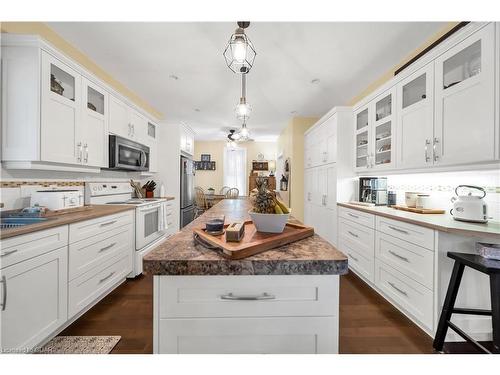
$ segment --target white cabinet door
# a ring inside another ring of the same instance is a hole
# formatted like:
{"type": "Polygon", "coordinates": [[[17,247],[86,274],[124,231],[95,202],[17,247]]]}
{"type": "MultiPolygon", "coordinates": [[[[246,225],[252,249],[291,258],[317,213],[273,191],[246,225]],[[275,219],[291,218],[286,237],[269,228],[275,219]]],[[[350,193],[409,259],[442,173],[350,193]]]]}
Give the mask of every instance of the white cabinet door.
{"type": "Polygon", "coordinates": [[[325,122],[326,132],[326,163],[333,163],[337,161],[337,113],[331,117],[325,122]]]}
{"type": "Polygon", "coordinates": [[[337,168],[336,164],[329,164],[326,168],[326,184],[325,201],[325,205],[328,209],[333,210],[337,210],[337,168]]]}
{"type": "Polygon", "coordinates": [[[81,134],[81,139],[83,150],[82,164],[97,167],[106,167],[108,164],[107,160],[108,132],[108,100],[109,96],[105,90],[91,82],[84,77],[82,80],[83,104],[81,134]]]}
{"type": "Polygon", "coordinates": [[[131,138],[132,129],[129,117],[129,107],[125,103],[118,99],[110,95],[109,102],[109,132],[122,137],[127,138],[131,138]]]}
{"type": "Polygon", "coordinates": [[[147,142],[148,121],[145,117],[135,110],[129,107],[130,115],[130,121],[132,129],[131,138],[135,141],[142,144],[146,144],[147,142]]]}
{"type": "Polygon", "coordinates": [[[4,350],[10,350],[14,349],[29,350],[46,338],[67,320],[67,291],[68,282],[67,277],[68,251],[66,246],[59,249],[30,259],[5,268],[0,271],[1,282],[0,287],[1,300],[6,301],[0,313],[1,338],[0,347],[4,350]]]}
{"type": "Polygon", "coordinates": [[[370,126],[371,122],[370,118],[371,114],[371,110],[368,105],[356,111],[354,115],[355,129],[355,163],[354,167],[356,171],[365,171],[372,167],[372,154],[371,133],[370,126]]]}
{"type": "Polygon", "coordinates": [[[434,164],[444,165],[494,160],[495,136],[495,68],[494,23],[491,23],[467,38],[446,52],[435,60],[435,93],[436,99],[434,149],[434,164]]]}
{"type": "Polygon", "coordinates": [[[327,143],[327,130],[328,126],[327,121],[318,127],[316,131],[316,141],[313,147],[317,150],[316,153],[316,159],[315,164],[319,166],[326,164],[328,160],[327,143]]]}
{"type": "Polygon", "coordinates": [[[327,166],[322,166],[317,168],[317,193],[315,194],[315,198],[313,202],[315,204],[322,207],[326,206],[326,201],[328,192],[327,177],[327,166]]]}
{"type": "Polygon", "coordinates": [[[396,129],[397,145],[396,149],[397,155],[397,168],[409,168],[429,166],[433,164],[432,153],[432,146],[434,122],[434,99],[433,95],[434,79],[434,64],[430,63],[403,80],[397,86],[397,124],[396,129]]]}
{"type": "Polygon", "coordinates": [[[75,71],[48,53],[42,51],[41,107],[41,160],[50,162],[74,164],[79,164],[82,146],[78,136],[81,118],[81,76],[75,71]]]}
{"type": "Polygon", "coordinates": [[[387,169],[393,167],[394,163],[394,155],[395,135],[394,133],[396,116],[395,115],[396,110],[395,101],[395,88],[391,88],[374,99],[372,112],[374,116],[371,127],[370,142],[373,146],[371,148],[371,164],[373,169],[387,169]]]}

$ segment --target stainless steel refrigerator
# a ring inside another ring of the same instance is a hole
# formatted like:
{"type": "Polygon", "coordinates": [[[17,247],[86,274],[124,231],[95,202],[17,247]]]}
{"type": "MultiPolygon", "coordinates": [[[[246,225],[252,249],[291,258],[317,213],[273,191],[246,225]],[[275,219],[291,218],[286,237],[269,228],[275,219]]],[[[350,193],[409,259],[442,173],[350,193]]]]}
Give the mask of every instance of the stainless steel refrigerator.
{"type": "Polygon", "coordinates": [[[183,156],[181,156],[180,161],[180,226],[181,228],[193,221],[195,212],[194,205],[194,164],[193,160],[183,156]]]}

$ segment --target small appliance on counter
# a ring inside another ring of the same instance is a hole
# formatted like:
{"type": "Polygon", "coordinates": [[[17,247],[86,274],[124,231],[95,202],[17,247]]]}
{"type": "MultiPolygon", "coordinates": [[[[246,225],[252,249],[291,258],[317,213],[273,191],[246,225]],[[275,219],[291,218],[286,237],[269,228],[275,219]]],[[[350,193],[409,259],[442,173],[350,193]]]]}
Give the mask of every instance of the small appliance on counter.
{"type": "Polygon", "coordinates": [[[481,187],[469,185],[458,185],[455,190],[456,197],[452,197],[453,208],[449,211],[455,220],[461,221],[481,223],[486,223],[488,219],[487,205],[483,199],[486,195],[486,191],[481,187]],[[481,192],[482,196],[472,195],[472,189],[481,192]],[[463,188],[469,189],[468,193],[460,195],[459,192],[463,188]]]}
{"type": "Polygon", "coordinates": [[[84,197],[83,192],[77,189],[64,189],[58,190],[55,189],[51,190],[39,190],[31,194],[30,206],[38,206],[47,208],[47,209],[55,211],[64,209],[82,207],[84,204],[84,197]]]}
{"type": "Polygon", "coordinates": [[[376,205],[387,205],[388,200],[387,183],[387,178],[383,177],[360,177],[359,182],[359,202],[372,203],[376,205]]]}

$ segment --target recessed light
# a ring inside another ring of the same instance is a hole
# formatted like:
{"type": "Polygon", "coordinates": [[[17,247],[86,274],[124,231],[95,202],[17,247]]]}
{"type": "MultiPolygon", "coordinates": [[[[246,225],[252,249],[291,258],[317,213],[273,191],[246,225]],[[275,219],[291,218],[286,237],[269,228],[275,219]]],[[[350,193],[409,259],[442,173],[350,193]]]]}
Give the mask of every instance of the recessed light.
{"type": "Polygon", "coordinates": [[[194,111],[196,112],[200,112],[200,109],[199,108],[195,108],[194,111]]]}
{"type": "Polygon", "coordinates": [[[294,110],[289,113],[291,114],[296,114],[297,112],[298,111],[294,110]]]}
{"type": "Polygon", "coordinates": [[[316,78],[310,81],[312,82],[310,83],[315,84],[319,84],[320,83],[320,79],[316,78]]]}
{"type": "Polygon", "coordinates": [[[178,80],[180,78],[177,76],[172,74],[168,77],[174,80],[178,80]]]}

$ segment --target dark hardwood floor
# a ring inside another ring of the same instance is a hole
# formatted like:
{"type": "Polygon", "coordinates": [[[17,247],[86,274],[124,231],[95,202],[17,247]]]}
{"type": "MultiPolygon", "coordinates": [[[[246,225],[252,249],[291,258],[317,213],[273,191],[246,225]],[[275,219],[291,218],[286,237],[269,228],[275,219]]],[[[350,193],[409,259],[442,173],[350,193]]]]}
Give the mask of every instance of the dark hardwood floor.
{"type": "MultiPolygon", "coordinates": [[[[341,277],[340,296],[340,353],[382,353],[386,354],[401,353],[432,353],[432,339],[421,330],[356,276],[352,273],[341,277]]],[[[132,280],[128,280],[107,296],[99,303],[61,333],[61,335],[119,335],[123,337],[111,353],[134,354],[152,353],[152,276],[142,276],[132,280]]]]}

